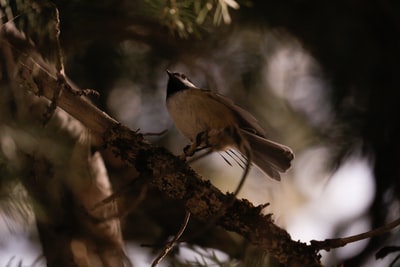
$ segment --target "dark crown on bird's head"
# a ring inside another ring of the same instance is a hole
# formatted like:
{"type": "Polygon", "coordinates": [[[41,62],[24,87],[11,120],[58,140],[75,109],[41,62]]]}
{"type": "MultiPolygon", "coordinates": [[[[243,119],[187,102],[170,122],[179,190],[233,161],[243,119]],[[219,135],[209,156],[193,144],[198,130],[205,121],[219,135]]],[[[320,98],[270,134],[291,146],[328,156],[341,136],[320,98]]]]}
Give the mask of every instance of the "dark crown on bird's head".
{"type": "Polygon", "coordinates": [[[183,74],[166,70],[167,74],[168,74],[169,78],[167,86],[167,97],[177,92],[187,89],[191,88],[195,88],[196,86],[183,74]]]}

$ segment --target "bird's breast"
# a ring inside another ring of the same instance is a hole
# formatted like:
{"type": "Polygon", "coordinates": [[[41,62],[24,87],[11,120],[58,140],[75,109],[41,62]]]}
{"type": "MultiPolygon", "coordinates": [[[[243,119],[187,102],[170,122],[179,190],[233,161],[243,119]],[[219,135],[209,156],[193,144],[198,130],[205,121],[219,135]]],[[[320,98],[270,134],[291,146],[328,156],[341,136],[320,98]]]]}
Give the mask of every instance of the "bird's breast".
{"type": "Polygon", "coordinates": [[[208,92],[204,92],[198,89],[188,89],[183,91],[178,92],[167,98],[167,108],[174,123],[177,128],[185,137],[193,141],[199,133],[213,129],[223,129],[231,125],[235,125],[236,121],[234,114],[231,109],[224,104],[211,97],[208,92]]]}

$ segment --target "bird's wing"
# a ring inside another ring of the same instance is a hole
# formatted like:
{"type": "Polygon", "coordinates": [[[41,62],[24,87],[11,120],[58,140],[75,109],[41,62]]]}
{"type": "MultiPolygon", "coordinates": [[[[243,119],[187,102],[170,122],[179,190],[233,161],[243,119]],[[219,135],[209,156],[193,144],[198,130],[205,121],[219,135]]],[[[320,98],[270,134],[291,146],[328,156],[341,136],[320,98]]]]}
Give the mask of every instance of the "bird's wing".
{"type": "Polygon", "coordinates": [[[239,126],[240,128],[246,130],[255,134],[262,137],[265,137],[265,132],[258,122],[258,120],[251,114],[247,111],[235,104],[232,99],[229,98],[225,96],[206,90],[201,89],[204,93],[208,94],[209,97],[212,98],[228,107],[230,109],[234,112],[238,120],[239,126]]]}

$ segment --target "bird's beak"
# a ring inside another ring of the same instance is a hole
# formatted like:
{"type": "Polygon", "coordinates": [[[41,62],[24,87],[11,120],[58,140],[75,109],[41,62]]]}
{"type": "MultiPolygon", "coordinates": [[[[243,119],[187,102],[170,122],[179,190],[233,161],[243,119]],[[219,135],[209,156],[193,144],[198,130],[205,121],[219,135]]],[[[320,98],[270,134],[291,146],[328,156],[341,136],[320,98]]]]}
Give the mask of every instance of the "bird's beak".
{"type": "Polygon", "coordinates": [[[166,71],[169,77],[171,77],[172,76],[172,72],[167,69],[166,71]]]}

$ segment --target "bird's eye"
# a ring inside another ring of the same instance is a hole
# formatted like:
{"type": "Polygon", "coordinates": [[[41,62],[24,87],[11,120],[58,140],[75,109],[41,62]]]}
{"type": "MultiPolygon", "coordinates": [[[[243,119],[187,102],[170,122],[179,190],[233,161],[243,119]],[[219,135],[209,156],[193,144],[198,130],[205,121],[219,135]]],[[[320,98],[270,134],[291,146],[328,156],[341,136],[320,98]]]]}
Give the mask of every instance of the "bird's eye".
{"type": "Polygon", "coordinates": [[[188,78],[183,74],[181,74],[181,78],[186,79],[188,78]]]}

